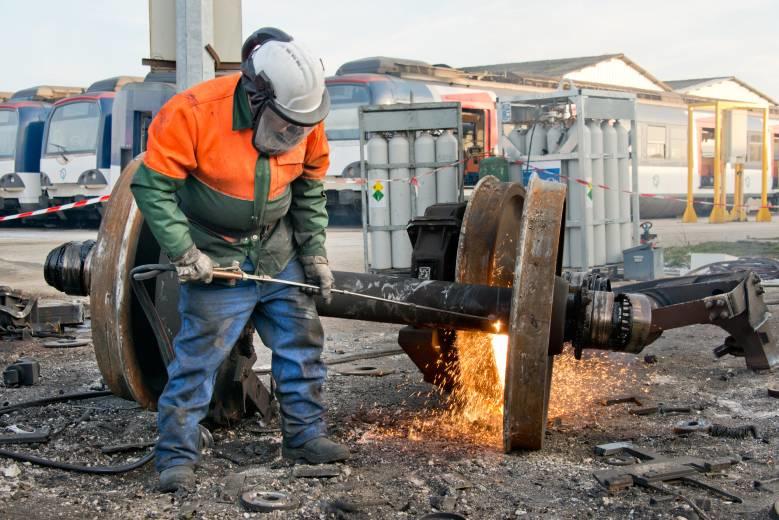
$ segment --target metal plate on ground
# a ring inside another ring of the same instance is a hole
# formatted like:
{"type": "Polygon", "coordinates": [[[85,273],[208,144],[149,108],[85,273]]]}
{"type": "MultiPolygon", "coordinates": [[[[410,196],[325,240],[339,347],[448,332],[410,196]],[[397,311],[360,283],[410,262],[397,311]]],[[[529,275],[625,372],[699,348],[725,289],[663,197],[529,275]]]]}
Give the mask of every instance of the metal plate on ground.
{"type": "Polygon", "coordinates": [[[42,344],[46,348],[73,348],[87,346],[91,344],[91,340],[87,339],[59,339],[57,340],[47,341],[42,344]]]}
{"type": "Polygon", "coordinates": [[[379,377],[391,374],[395,372],[395,370],[390,368],[383,368],[371,365],[352,365],[336,368],[336,373],[347,376],[368,376],[379,377]]]}
{"type": "Polygon", "coordinates": [[[246,510],[254,512],[269,512],[287,510],[293,509],[297,507],[297,503],[290,498],[287,494],[279,492],[269,491],[248,491],[241,494],[240,499],[241,504],[246,510]]]}

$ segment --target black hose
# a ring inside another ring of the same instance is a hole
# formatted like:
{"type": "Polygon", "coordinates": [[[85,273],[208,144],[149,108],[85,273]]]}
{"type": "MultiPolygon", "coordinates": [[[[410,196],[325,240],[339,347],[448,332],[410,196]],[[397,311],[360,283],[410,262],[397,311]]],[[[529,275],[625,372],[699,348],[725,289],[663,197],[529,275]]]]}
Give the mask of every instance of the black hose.
{"type": "Polygon", "coordinates": [[[137,266],[130,271],[131,282],[131,286],[157,341],[159,352],[165,366],[169,365],[175,357],[171,339],[149,293],[143,281],[152,279],[166,272],[175,271],[175,266],[171,264],[148,264],[137,266]]]}
{"type": "Polygon", "coordinates": [[[81,473],[107,475],[125,473],[141,467],[154,459],[154,451],[149,453],[139,460],[126,464],[114,466],[88,466],[77,464],[68,463],[47,459],[33,455],[0,449],[0,457],[7,457],[22,462],[27,462],[45,467],[52,468],[81,473]]]}
{"type": "Polygon", "coordinates": [[[112,395],[112,391],[93,391],[89,392],[80,392],[44,398],[22,402],[2,407],[0,407],[0,415],[29,407],[40,406],[61,402],[75,400],[81,400],[100,397],[103,397],[112,395]]]}
{"type": "MultiPolygon", "coordinates": [[[[5,457],[24,462],[28,462],[42,466],[47,467],[82,473],[101,474],[113,474],[124,473],[139,468],[152,460],[154,456],[153,451],[137,461],[127,464],[115,466],[88,466],[61,462],[43,458],[29,454],[0,449],[0,457],[5,457]]],[[[42,406],[60,402],[109,396],[113,393],[109,391],[93,391],[67,394],[18,403],[0,408],[0,415],[22,409],[37,406],[42,406]]]]}

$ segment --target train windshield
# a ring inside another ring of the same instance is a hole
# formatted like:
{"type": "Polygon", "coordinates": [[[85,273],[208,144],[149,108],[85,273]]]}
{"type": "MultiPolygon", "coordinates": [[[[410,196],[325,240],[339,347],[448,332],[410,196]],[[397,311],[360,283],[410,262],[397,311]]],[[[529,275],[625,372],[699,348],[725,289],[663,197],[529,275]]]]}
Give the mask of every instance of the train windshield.
{"type": "Polygon", "coordinates": [[[349,84],[339,83],[337,84],[328,84],[327,88],[331,99],[331,110],[325,121],[325,128],[328,139],[333,141],[340,140],[359,140],[358,119],[358,106],[371,104],[371,95],[369,87],[364,84],[349,84]]]}
{"type": "Polygon", "coordinates": [[[18,126],[18,114],[16,110],[0,110],[0,158],[14,157],[18,126]]]}
{"type": "Polygon", "coordinates": [[[75,102],[59,106],[54,111],[51,118],[47,140],[46,154],[96,152],[99,126],[99,108],[96,102],[75,102]]]}

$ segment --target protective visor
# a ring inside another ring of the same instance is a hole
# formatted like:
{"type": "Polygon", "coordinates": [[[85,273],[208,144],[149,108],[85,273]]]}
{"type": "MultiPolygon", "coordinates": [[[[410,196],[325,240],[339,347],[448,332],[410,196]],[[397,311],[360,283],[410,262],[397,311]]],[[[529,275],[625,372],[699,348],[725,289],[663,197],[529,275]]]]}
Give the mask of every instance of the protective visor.
{"type": "Polygon", "coordinates": [[[294,124],[284,119],[270,107],[267,106],[262,112],[255,128],[253,138],[256,149],[262,153],[272,156],[281,154],[291,149],[305,139],[314,128],[314,126],[302,126],[294,124]]]}

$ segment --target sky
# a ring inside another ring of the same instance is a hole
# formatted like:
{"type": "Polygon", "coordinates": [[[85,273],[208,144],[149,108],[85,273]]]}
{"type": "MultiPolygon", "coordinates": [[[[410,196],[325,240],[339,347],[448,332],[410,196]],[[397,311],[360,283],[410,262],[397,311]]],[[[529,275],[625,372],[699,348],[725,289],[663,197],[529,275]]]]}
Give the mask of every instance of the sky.
{"type": "MultiPolygon", "coordinates": [[[[281,0],[274,2],[243,0],[243,37],[262,26],[279,26],[322,56],[328,72],[333,74],[341,63],[361,57],[383,55],[460,66],[623,53],[661,80],[734,75],[774,98],[779,100],[779,0],[492,0],[450,1],[398,0],[387,2],[340,0],[336,2],[281,0]]],[[[140,61],[149,55],[148,0],[0,0],[0,91],[12,91],[38,84],[85,85],[99,79],[119,75],[144,75],[148,70],[140,61]]]]}

